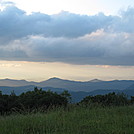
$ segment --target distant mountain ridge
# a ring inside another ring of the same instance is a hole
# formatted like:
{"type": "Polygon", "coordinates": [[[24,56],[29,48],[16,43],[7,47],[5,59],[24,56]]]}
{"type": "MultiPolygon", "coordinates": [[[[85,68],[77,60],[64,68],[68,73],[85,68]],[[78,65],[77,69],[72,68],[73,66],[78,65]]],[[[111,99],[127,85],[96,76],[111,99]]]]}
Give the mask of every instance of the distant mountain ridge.
{"type": "Polygon", "coordinates": [[[46,87],[59,88],[68,90],[73,91],[80,91],[89,92],[97,90],[124,90],[133,85],[134,85],[134,80],[118,80],[108,81],[104,81],[96,79],[94,79],[90,81],[86,81],[82,82],[83,81],[78,81],[66,80],[54,77],[47,80],[41,82],[37,82],[22,80],[5,79],[1,79],[0,82],[0,86],[17,87],[25,86],[29,86],[31,85],[35,87],[35,86],[40,87],[46,87]]]}
{"type": "Polygon", "coordinates": [[[112,92],[119,93],[124,93],[129,96],[127,97],[134,96],[134,80],[119,80],[107,81],[103,81],[96,79],[90,81],[80,82],[82,81],[77,81],[65,80],[58,78],[54,78],[56,77],[52,78],[51,78],[45,81],[39,82],[31,82],[24,80],[20,80],[4,79],[0,80],[0,92],[1,90],[3,94],[10,94],[14,89],[14,92],[18,95],[22,93],[23,92],[31,91],[34,90],[34,87],[42,88],[44,90],[49,90],[60,93],[64,91],[64,90],[68,90],[71,93],[72,97],[72,102],[78,102],[88,95],[92,95],[105,94],[112,92]]]}
{"type": "MultiPolygon", "coordinates": [[[[72,102],[77,102],[81,101],[84,97],[91,95],[91,96],[98,95],[102,95],[114,92],[117,93],[122,93],[126,94],[129,98],[132,96],[134,96],[134,87],[133,89],[117,90],[95,90],[90,92],[80,91],[72,91],[68,90],[71,95],[72,99],[72,102]]],[[[30,86],[14,87],[1,87],[0,85],[0,92],[1,90],[3,94],[11,94],[12,91],[14,91],[16,95],[20,95],[21,93],[34,90],[34,86],[32,85],[30,86]]],[[[60,93],[64,91],[65,89],[60,88],[46,87],[42,87],[42,89],[48,91],[46,90],[50,90],[54,92],[60,93]]],[[[38,88],[40,88],[39,86],[38,88]]]]}
{"type": "Polygon", "coordinates": [[[96,79],[92,79],[94,80],[90,80],[89,82],[102,82],[102,80],[96,79]]]}
{"type": "Polygon", "coordinates": [[[8,86],[12,87],[23,86],[34,85],[38,84],[35,82],[31,82],[24,80],[19,80],[11,79],[5,78],[7,79],[0,79],[0,86],[8,86]]]}

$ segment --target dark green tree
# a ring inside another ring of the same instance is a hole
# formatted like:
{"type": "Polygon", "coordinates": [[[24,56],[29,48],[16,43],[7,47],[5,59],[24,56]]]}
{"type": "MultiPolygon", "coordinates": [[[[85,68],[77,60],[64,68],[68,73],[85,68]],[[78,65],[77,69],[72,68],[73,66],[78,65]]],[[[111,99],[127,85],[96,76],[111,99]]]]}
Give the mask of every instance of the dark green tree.
{"type": "Polygon", "coordinates": [[[66,98],[67,98],[67,99],[70,104],[72,97],[71,99],[71,94],[67,91],[69,90],[64,90],[60,95],[66,98]]]}
{"type": "Polygon", "coordinates": [[[123,94],[115,94],[114,92],[112,93],[111,93],[104,95],[89,96],[88,96],[83,99],[80,103],[80,104],[89,105],[94,104],[98,104],[104,106],[116,106],[125,105],[129,104],[129,100],[127,99],[126,95],[122,93],[123,94]]]}

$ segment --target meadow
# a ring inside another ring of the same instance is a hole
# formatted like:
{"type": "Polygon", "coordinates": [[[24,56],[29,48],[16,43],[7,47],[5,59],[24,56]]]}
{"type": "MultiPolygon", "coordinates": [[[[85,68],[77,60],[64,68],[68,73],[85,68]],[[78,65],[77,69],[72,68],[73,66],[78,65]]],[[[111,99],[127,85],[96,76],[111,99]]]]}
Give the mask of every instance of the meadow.
{"type": "Polygon", "coordinates": [[[127,106],[101,107],[102,106],[91,107],[75,106],[77,105],[73,106],[69,106],[67,109],[62,108],[58,108],[44,112],[28,113],[28,112],[23,114],[15,113],[10,115],[0,116],[0,134],[133,134],[134,132],[134,106],[127,106]]]}

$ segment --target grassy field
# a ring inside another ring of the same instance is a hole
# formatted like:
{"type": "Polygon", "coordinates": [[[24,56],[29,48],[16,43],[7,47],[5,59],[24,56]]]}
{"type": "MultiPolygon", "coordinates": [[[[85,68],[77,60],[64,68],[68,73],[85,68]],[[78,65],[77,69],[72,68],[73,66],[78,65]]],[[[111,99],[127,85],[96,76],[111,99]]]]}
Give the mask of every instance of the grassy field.
{"type": "Polygon", "coordinates": [[[9,116],[0,116],[0,134],[134,134],[134,106],[125,106],[123,107],[119,107],[103,108],[99,107],[93,108],[75,107],[68,109],[70,110],[65,110],[61,108],[47,112],[48,113],[40,113],[32,114],[32,113],[24,115],[17,114],[13,114],[9,116]]]}

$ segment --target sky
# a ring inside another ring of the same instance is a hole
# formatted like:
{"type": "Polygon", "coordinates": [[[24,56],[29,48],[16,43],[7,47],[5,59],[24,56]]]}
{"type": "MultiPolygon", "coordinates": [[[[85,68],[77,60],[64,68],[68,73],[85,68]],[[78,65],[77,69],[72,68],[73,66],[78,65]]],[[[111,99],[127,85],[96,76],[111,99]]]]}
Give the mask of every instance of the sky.
{"type": "Polygon", "coordinates": [[[134,79],[134,25],[134,1],[132,0],[86,0],[54,0],[56,1],[48,0],[22,0],[24,1],[16,0],[5,1],[7,0],[1,0],[0,3],[0,73],[1,71],[0,79],[8,78],[13,79],[25,79],[31,81],[42,81],[52,77],[57,77],[65,79],[86,81],[97,78],[102,80],[123,79],[134,79]]]}

